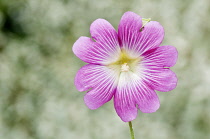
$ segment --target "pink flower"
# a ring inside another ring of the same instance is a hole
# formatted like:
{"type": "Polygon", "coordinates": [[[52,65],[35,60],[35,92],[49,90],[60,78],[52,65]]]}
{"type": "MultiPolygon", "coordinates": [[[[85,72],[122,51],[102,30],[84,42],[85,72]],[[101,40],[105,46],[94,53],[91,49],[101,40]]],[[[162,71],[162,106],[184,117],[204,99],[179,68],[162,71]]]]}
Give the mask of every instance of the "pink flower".
{"type": "Polygon", "coordinates": [[[154,90],[165,92],[172,90],[177,86],[177,78],[174,72],[173,72],[168,68],[175,65],[178,54],[176,48],[172,46],[160,46],[161,43],[164,37],[164,29],[157,21],[149,21],[143,28],[142,18],[138,15],[132,12],[127,12],[122,16],[117,32],[109,22],[103,19],[98,19],[93,22],[90,27],[90,31],[92,38],[86,37],[81,37],[73,44],[73,51],[75,55],[88,64],[82,67],[78,72],[75,78],[75,82],[76,88],[80,91],[85,91],[89,90],[84,97],[85,104],[91,109],[97,109],[105,103],[109,101],[114,97],[114,106],[119,117],[125,122],[131,121],[135,119],[139,109],[144,113],[150,113],[154,112],[159,108],[160,104],[157,94],[154,90]]]}

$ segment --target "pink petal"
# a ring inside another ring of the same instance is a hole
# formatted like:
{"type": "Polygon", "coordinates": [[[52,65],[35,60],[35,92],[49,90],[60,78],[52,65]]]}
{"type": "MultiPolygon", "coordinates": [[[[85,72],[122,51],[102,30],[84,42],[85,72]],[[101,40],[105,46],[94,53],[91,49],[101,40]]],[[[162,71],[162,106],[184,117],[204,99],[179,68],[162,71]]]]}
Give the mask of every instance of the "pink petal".
{"type": "Polygon", "coordinates": [[[120,118],[125,122],[131,121],[135,119],[137,115],[137,111],[136,104],[138,104],[139,108],[142,112],[148,113],[155,112],[159,107],[159,100],[156,94],[153,90],[149,89],[151,88],[145,84],[142,79],[141,76],[129,71],[130,72],[122,72],[120,76],[118,85],[117,90],[114,96],[114,102],[116,111],[120,118]]]}
{"type": "Polygon", "coordinates": [[[145,69],[144,74],[145,78],[144,78],[148,85],[149,83],[150,85],[153,89],[158,91],[167,92],[172,90],[176,88],[177,84],[177,80],[178,80],[175,73],[170,70],[171,69],[165,68],[149,68],[151,69],[147,68],[149,69],[145,69]]]}
{"type": "Polygon", "coordinates": [[[78,72],[75,78],[75,82],[76,88],[80,91],[85,91],[89,89],[92,89],[85,95],[84,100],[86,105],[91,109],[96,109],[105,103],[109,101],[112,97],[116,89],[118,80],[118,73],[116,73],[116,71],[105,66],[89,64],[87,65],[82,67],[78,72]]]}
{"type": "Polygon", "coordinates": [[[143,54],[143,59],[142,63],[141,63],[144,68],[143,74],[144,76],[145,81],[155,90],[159,91],[166,92],[173,90],[177,85],[177,78],[174,72],[173,72],[169,69],[163,67],[170,67],[174,66],[177,60],[178,54],[176,48],[172,46],[161,46],[154,49],[148,51],[143,54]]]}
{"type": "Polygon", "coordinates": [[[158,47],[149,51],[148,51],[143,54],[144,60],[144,65],[146,65],[158,67],[171,67],[175,65],[178,57],[178,53],[175,47],[171,46],[161,46],[159,47],[158,47]]]}
{"type": "Polygon", "coordinates": [[[123,89],[123,90],[116,92],[114,96],[114,103],[115,109],[118,115],[121,119],[122,121],[127,122],[134,120],[137,117],[138,111],[135,104],[135,100],[134,100],[132,95],[128,93],[126,89],[123,89]]]}
{"type": "Polygon", "coordinates": [[[75,55],[85,62],[95,64],[107,65],[108,64],[116,61],[117,60],[120,53],[120,46],[119,48],[117,33],[111,24],[107,21],[103,19],[97,19],[91,24],[90,31],[92,38],[94,38],[96,42],[95,42],[91,39],[87,37],[81,37],[74,43],[73,47],[73,51],[75,55]]]}
{"type": "Polygon", "coordinates": [[[92,23],[90,27],[90,31],[92,38],[96,40],[100,45],[101,43],[102,48],[100,49],[103,49],[109,52],[115,52],[119,50],[120,50],[119,44],[118,41],[118,36],[116,31],[112,25],[107,21],[104,19],[98,19],[96,20],[92,23]]]}
{"type": "Polygon", "coordinates": [[[110,84],[107,84],[106,86],[101,85],[101,86],[95,89],[93,89],[86,93],[86,95],[84,97],[84,101],[88,108],[93,110],[98,108],[107,102],[111,100],[115,92],[115,89],[117,89],[110,84]]]}
{"type": "Polygon", "coordinates": [[[151,113],[155,112],[159,109],[160,105],[159,99],[155,91],[150,88],[145,82],[141,82],[141,83],[142,84],[135,88],[140,91],[136,94],[136,101],[140,110],[144,113],[151,113]]]}
{"type": "Polygon", "coordinates": [[[118,28],[118,32],[120,44],[121,47],[128,49],[132,49],[132,47],[137,47],[135,46],[138,42],[137,43],[138,34],[140,33],[140,29],[142,26],[142,20],[140,16],[132,12],[126,12],[122,17],[118,28]]]}
{"type": "Polygon", "coordinates": [[[132,81],[134,80],[133,76],[134,77],[132,72],[121,72],[119,80],[118,85],[116,92],[114,96],[114,103],[115,109],[118,115],[122,120],[122,121],[126,122],[134,120],[137,117],[138,111],[136,107],[135,99],[134,97],[134,93],[130,85],[132,85],[132,81]]]}
{"type": "Polygon", "coordinates": [[[155,21],[151,21],[145,25],[142,31],[140,31],[140,30],[142,26],[142,20],[140,16],[132,12],[126,12],[122,17],[119,25],[118,32],[120,44],[120,46],[128,51],[129,51],[130,55],[137,57],[139,56],[148,50],[156,47],[160,45],[164,37],[164,30],[162,26],[157,22],[155,21]]]}

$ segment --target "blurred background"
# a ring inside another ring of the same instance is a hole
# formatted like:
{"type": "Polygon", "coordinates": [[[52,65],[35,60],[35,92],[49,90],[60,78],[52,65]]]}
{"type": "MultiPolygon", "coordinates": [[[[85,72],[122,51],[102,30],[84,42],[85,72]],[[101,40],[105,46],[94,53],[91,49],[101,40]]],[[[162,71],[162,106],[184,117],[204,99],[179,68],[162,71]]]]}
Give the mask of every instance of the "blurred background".
{"type": "Polygon", "coordinates": [[[85,64],[72,53],[72,44],[81,36],[90,36],[89,31],[90,24],[97,18],[103,18],[107,20],[117,29],[120,19],[124,12],[128,11],[132,11],[140,15],[145,18],[151,18],[161,23],[165,30],[165,38],[162,45],[173,45],[179,50],[179,58],[177,63],[172,69],[177,75],[179,79],[178,85],[176,89],[167,93],[158,92],[161,103],[160,109],[155,113],[151,114],[147,114],[139,112],[137,119],[133,121],[136,139],[142,138],[149,139],[210,139],[210,24],[210,0],[176,0],[172,1],[166,0],[108,0],[104,1],[94,0],[0,0],[0,139],[130,139],[128,124],[121,121],[115,112],[112,100],[97,110],[89,110],[85,105],[83,101],[83,96],[85,92],[79,93],[74,86],[74,77],[78,69],[85,64]]]}

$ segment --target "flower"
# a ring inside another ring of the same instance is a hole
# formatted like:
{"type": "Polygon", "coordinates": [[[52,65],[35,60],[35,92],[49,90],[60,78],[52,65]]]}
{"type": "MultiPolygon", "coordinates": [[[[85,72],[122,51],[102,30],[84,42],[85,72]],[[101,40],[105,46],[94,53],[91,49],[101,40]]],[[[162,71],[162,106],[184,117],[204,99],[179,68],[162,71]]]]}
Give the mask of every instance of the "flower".
{"type": "Polygon", "coordinates": [[[85,37],[81,37],[73,44],[73,51],[75,55],[88,64],[81,68],[76,75],[75,80],[76,88],[80,91],[85,91],[89,90],[84,97],[85,104],[91,109],[97,109],[105,103],[109,101],[114,97],[114,107],[119,117],[125,122],[131,121],[135,119],[139,109],[144,113],[150,113],[154,112],[159,108],[160,104],[157,94],[154,90],[165,92],[172,90],[177,86],[177,78],[174,72],[173,72],[168,68],[175,65],[178,54],[176,48],[172,46],[160,46],[161,43],[164,37],[164,29],[157,21],[151,21],[145,24],[142,23],[142,18],[138,15],[132,12],[127,12],[122,16],[117,32],[109,22],[103,19],[98,19],[93,22],[90,27],[90,33],[93,38],[85,37]]]}

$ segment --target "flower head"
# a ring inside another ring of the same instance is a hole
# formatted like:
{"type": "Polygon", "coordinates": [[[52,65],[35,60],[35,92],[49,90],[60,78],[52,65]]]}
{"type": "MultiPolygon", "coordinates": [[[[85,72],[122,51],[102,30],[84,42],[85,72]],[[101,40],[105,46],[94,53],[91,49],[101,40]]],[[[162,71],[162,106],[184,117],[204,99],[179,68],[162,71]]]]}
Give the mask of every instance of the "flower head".
{"type": "Polygon", "coordinates": [[[90,27],[90,32],[92,37],[95,41],[88,37],[81,37],[73,44],[73,51],[75,55],[88,64],[82,67],[78,72],[75,78],[75,82],[76,88],[80,91],[85,91],[89,90],[84,97],[85,104],[91,109],[97,109],[105,103],[109,101],[114,97],[114,106],[119,117],[125,122],[131,121],[135,119],[139,109],[145,113],[150,113],[154,112],[159,108],[160,104],[157,94],[154,90],[165,92],[172,90],[176,87],[177,82],[177,78],[174,72],[173,72],[168,68],[175,65],[177,58],[177,51],[175,47],[171,46],[160,46],[161,43],[164,37],[164,29],[157,21],[149,21],[144,24],[140,16],[132,12],[127,12],[122,16],[117,32],[109,22],[103,19],[98,19],[93,22],[90,27]]]}

